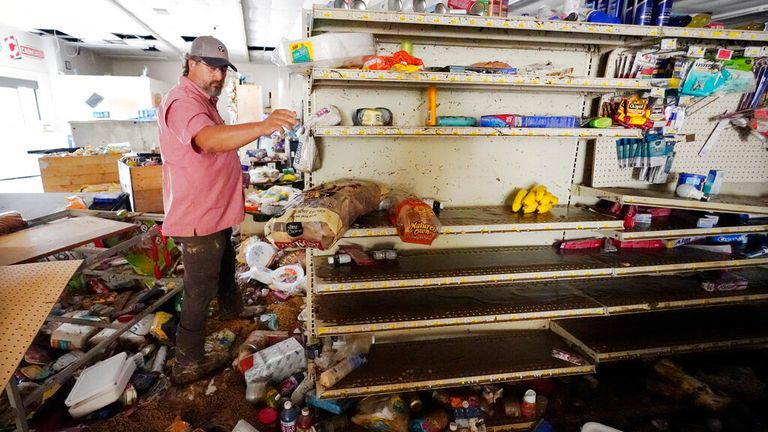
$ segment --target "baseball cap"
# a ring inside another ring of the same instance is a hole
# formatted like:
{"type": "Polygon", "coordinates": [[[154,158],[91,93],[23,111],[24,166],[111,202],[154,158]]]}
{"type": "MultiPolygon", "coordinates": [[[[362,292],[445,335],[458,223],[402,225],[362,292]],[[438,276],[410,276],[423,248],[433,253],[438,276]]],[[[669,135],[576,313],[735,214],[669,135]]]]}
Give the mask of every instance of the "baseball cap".
{"type": "Polygon", "coordinates": [[[227,48],[221,41],[211,36],[201,36],[194,39],[189,52],[190,55],[199,57],[206,63],[211,66],[216,67],[229,66],[232,70],[237,71],[236,67],[229,61],[227,48]]]}

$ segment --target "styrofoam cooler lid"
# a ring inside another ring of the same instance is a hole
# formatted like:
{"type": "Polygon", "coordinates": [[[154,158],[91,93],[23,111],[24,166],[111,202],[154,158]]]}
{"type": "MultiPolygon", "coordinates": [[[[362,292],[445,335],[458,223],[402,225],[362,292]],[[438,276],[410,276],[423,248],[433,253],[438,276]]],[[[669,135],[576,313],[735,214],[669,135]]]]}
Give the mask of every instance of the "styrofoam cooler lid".
{"type": "Polygon", "coordinates": [[[66,407],[71,407],[78,404],[98,396],[120,385],[121,377],[124,376],[126,367],[135,369],[135,363],[132,361],[128,362],[128,358],[127,353],[123,352],[93,365],[85,369],[77,380],[73,388],[65,401],[66,407]]]}

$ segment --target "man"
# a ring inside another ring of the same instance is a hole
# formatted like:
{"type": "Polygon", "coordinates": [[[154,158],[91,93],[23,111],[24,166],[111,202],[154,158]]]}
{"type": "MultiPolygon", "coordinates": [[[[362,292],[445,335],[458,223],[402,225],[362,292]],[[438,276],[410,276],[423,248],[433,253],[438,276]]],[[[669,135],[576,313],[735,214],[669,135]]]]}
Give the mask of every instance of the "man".
{"type": "Polygon", "coordinates": [[[184,267],[184,298],[176,338],[176,361],[171,379],[178,384],[191,383],[225,366],[229,360],[229,352],[203,353],[208,303],[218,295],[221,319],[245,318],[254,314],[244,310],[240,289],[235,282],[235,254],[231,241],[232,228],[244,220],[244,202],[240,161],[236,150],[260,137],[294,127],[297,123],[295,112],[275,109],[265,121],[226,126],[215,107],[221,93],[228,68],[237,70],[229,61],[227,49],[221,41],[210,36],[200,36],[193,41],[190,51],[184,58],[183,75],[162,101],[158,115],[160,145],[163,162],[163,193],[165,216],[162,230],[165,235],[172,236],[180,245],[184,267]]]}

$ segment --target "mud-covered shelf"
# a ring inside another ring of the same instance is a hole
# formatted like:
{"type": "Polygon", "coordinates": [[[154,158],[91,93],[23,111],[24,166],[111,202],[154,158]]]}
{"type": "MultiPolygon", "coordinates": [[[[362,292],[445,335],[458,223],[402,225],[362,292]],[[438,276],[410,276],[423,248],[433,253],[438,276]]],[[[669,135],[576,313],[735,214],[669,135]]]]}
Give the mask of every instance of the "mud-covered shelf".
{"type": "Polygon", "coordinates": [[[579,185],[577,191],[579,195],[596,197],[607,200],[629,205],[635,205],[718,212],[733,213],[745,213],[768,214],[768,197],[764,196],[760,197],[728,195],[715,195],[708,201],[701,201],[677,197],[672,191],[647,189],[621,188],[596,188],[579,185]]]}
{"type": "Polygon", "coordinates": [[[678,272],[686,271],[755,266],[768,264],[768,257],[745,259],[736,259],[728,255],[687,248],[681,248],[645,251],[627,249],[617,253],[603,253],[598,250],[561,251],[554,247],[537,246],[533,247],[507,247],[418,251],[400,251],[397,260],[378,262],[375,266],[331,265],[325,257],[314,257],[315,287],[316,293],[353,292],[380,289],[412,289],[431,286],[545,280],[678,272]]]}
{"type": "Polygon", "coordinates": [[[389,35],[434,38],[481,38],[485,40],[525,40],[571,44],[610,44],[622,40],[653,40],[660,37],[744,41],[768,41],[768,36],[765,32],[728,29],[685,28],[592,23],[584,22],[537,20],[531,17],[485,17],[469,15],[451,15],[380,11],[333,9],[316,7],[312,12],[313,24],[311,31],[316,34],[332,31],[349,31],[373,33],[379,35],[389,35]]]}
{"type": "Polygon", "coordinates": [[[525,330],[501,335],[485,335],[479,334],[469,337],[374,344],[367,356],[367,363],[352,372],[332,387],[324,388],[318,384],[318,395],[323,398],[337,398],[451,387],[498,382],[507,382],[538,378],[590,373],[594,372],[594,364],[577,365],[552,357],[552,348],[558,348],[577,354],[561,338],[546,330],[525,330]]]}
{"type": "Polygon", "coordinates": [[[313,68],[311,74],[313,86],[375,86],[381,88],[386,86],[403,87],[426,87],[431,85],[473,87],[484,87],[513,89],[535,89],[541,91],[582,91],[598,93],[610,93],[618,91],[627,91],[646,90],[652,87],[651,80],[585,77],[558,77],[498,74],[459,73],[421,71],[417,72],[365,71],[357,69],[337,69],[313,68]]]}
{"type": "Polygon", "coordinates": [[[743,234],[764,232],[768,232],[768,222],[742,225],[724,223],[720,222],[717,227],[707,228],[697,228],[694,222],[680,220],[671,217],[669,218],[654,218],[650,226],[646,228],[637,228],[621,231],[606,229],[599,229],[599,233],[608,237],[620,240],[663,239],[686,237],[713,236],[727,234],[743,234]]]}
{"type": "Polygon", "coordinates": [[[575,319],[555,320],[549,325],[552,330],[586,353],[597,362],[612,361],[672,354],[768,346],[768,309],[764,303],[753,305],[725,306],[713,308],[655,312],[651,313],[575,319]]]}
{"type": "MultiPolygon", "coordinates": [[[[543,214],[534,213],[525,215],[520,212],[513,212],[509,206],[487,206],[485,207],[450,207],[441,211],[439,217],[442,226],[440,234],[464,234],[572,230],[595,230],[602,229],[609,230],[622,229],[623,221],[607,216],[597,214],[581,208],[562,206],[554,206],[550,212],[543,214]]],[[[368,214],[358,218],[342,237],[346,238],[396,236],[398,231],[390,223],[386,212],[381,211],[368,214]]]]}
{"type": "Polygon", "coordinates": [[[330,126],[315,128],[315,136],[320,137],[445,137],[512,137],[543,137],[564,138],[573,137],[586,139],[607,138],[642,138],[642,131],[638,129],[614,128],[510,128],[484,127],[430,127],[408,126],[384,126],[380,127],[358,126],[330,126]]]}
{"type": "Polygon", "coordinates": [[[619,279],[607,278],[584,280],[565,280],[492,286],[448,286],[401,292],[396,296],[384,291],[369,292],[344,295],[318,296],[314,305],[318,336],[327,336],[369,332],[517,321],[524,320],[590,316],[733,304],[768,300],[768,269],[756,268],[739,270],[736,274],[748,279],[748,289],[736,291],[710,292],[703,290],[698,276],[638,276],[619,279]]]}

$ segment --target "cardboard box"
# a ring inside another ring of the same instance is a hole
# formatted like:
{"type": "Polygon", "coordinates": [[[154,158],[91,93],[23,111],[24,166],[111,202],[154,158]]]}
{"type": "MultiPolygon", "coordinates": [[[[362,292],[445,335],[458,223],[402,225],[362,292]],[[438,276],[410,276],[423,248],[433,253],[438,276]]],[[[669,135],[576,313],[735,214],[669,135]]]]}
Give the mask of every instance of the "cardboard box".
{"type": "Polygon", "coordinates": [[[155,213],[163,213],[162,178],[162,166],[158,165],[154,166],[129,166],[122,162],[118,162],[119,179],[122,190],[130,195],[130,201],[133,211],[155,213]]]}
{"type": "Polygon", "coordinates": [[[38,158],[44,192],[79,192],[82,186],[107,183],[119,183],[119,178],[117,162],[123,156],[119,154],[108,154],[106,155],[84,156],[46,156],[38,158]]]}

